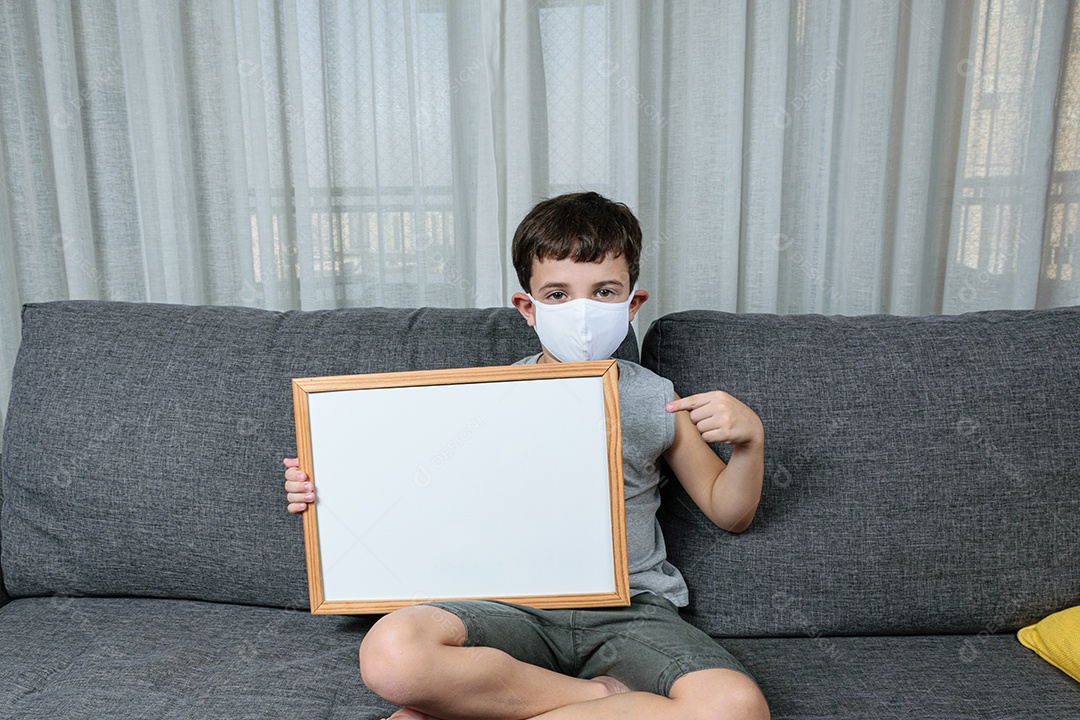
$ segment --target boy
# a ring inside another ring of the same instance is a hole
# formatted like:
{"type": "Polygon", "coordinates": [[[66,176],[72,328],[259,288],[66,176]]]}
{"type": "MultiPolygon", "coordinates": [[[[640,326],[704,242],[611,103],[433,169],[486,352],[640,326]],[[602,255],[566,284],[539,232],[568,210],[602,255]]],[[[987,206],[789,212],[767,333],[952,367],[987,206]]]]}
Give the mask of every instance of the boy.
{"type": "MultiPolygon", "coordinates": [[[[404,608],[381,618],[361,641],[360,666],[363,680],[373,692],[405,708],[391,716],[397,720],[500,718],[558,720],[613,717],[691,720],[695,718],[769,718],[768,706],[757,686],[740,664],[711,638],[682,620],[676,610],[688,602],[686,585],[679,571],[667,562],[664,543],[655,514],[659,501],[659,473],[655,464],[661,454],[695,503],[717,527],[739,533],[750,524],[760,498],[763,470],[763,428],[755,412],[724,392],[712,392],[679,399],[668,381],[635,364],[619,360],[618,369],[623,441],[627,536],[632,603],[630,607],[576,611],[539,610],[486,601],[439,602],[404,608]],[[728,465],[716,457],[706,442],[721,442],[733,445],[728,465]]],[[[540,338],[542,352],[520,363],[606,359],[616,350],[648,292],[635,289],[642,230],[630,210],[593,192],[560,196],[538,204],[519,225],[512,244],[513,261],[524,292],[513,295],[512,302],[540,338]]],[[[292,458],[284,461],[289,512],[299,513],[314,499],[313,488],[292,458]]]]}

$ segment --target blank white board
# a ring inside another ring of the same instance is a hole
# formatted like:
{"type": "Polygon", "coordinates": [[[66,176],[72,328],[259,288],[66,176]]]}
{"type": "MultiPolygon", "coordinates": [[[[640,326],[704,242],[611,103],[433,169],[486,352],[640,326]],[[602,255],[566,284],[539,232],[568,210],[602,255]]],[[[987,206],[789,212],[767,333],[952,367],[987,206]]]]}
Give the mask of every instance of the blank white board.
{"type": "Polygon", "coordinates": [[[616,363],[611,361],[306,378],[293,380],[299,463],[312,479],[317,499],[304,516],[311,608],[314,613],[376,613],[437,599],[485,598],[541,607],[588,607],[629,604],[616,363]]]}

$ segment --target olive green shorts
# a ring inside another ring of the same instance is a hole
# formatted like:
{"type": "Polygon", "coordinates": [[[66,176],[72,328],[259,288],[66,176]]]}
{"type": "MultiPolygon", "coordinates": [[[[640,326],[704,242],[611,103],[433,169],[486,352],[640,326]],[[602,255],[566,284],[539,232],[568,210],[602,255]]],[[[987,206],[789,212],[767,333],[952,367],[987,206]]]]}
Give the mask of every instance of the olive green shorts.
{"type": "Polygon", "coordinates": [[[682,619],[674,605],[665,599],[647,593],[634,596],[628,607],[573,610],[542,610],[494,601],[452,601],[428,603],[452,613],[462,620],[467,630],[466,647],[494,647],[521,661],[575,677],[589,679],[602,675],[614,677],[634,690],[669,696],[672,685],[684,674],[705,669],[731,669],[750,676],[743,666],[711,637],[682,619]]]}

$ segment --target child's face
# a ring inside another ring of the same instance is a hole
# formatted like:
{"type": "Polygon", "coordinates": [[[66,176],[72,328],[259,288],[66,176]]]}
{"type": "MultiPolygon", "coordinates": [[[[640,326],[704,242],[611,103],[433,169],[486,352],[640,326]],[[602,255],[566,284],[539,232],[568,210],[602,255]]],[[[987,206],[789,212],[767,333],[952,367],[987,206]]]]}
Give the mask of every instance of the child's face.
{"type": "MultiPolygon", "coordinates": [[[[629,283],[629,268],[624,257],[610,255],[600,262],[578,262],[568,258],[560,260],[533,260],[530,293],[536,301],[546,304],[557,304],[584,298],[613,303],[622,303],[630,299],[628,319],[632,321],[638,309],[649,298],[645,290],[634,290],[629,283]]],[[[535,310],[529,296],[524,293],[516,293],[512,298],[512,302],[526,320],[530,327],[535,327],[535,310]]],[[[545,349],[539,362],[558,362],[555,358],[545,349]]]]}

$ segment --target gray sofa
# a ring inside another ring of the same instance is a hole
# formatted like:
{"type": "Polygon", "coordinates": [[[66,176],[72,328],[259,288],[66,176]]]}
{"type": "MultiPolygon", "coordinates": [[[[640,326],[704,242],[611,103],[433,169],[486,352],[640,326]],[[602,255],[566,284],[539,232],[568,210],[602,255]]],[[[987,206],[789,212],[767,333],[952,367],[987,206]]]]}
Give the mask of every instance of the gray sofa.
{"type": "MultiPolygon", "coordinates": [[[[1014,630],[1080,599],[1080,308],[927,318],[778,316],[690,312],[663,317],[645,334],[641,361],[671,379],[681,395],[724,388],[758,411],[766,430],[766,485],[755,524],[739,536],[711,527],[675,483],[666,484],[662,516],[671,556],[690,582],[692,601],[686,617],[720,639],[756,675],[778,718],[1080,718],[1080,685],[1017,643],[1014,630]]],[[[374,618],[309,615],[301,524],[284,510],[280,458],[295,454],[290,377],[509,363],[538,349],[534,335],[513,310],[362,309],[279,313],[246,309],[70,301],[27,305],[4,438],[0,522],[0,718],[382,718],[394,709],[361,686],[356,650],[374,618]]],[[[630,337],[619,353],[633,359],[638,352],[630,337]]]]}

